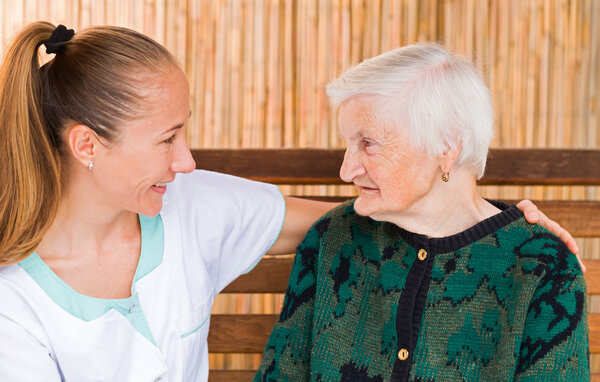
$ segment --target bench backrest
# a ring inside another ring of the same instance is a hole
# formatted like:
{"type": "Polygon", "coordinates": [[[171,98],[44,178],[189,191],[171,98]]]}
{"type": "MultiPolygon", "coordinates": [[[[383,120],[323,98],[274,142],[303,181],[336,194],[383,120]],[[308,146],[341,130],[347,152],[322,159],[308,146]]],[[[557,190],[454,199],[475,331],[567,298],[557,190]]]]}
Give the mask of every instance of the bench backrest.
{"type": "MultiPolygon", "coordinates": [[[[336,185],[343,184],[338,175],[345,151],[340,149],[201,149],[192,151],[198,168],[216,171],[282,185],[336,185]]],[[[490,155],[485,176],[479,183],[483,185],[600,185],[600,150],[546,149],[492,149],[490,155]]],[[[211,319],[211,326],[208,339],[210,353],[262,353],[277,318],[276,314],[238,314],[234,315],[216,314],[211,319]]],[[[546,200],[535,202],[537,206],[568,230],[575,237],[600,237],[600,200],[546,200]]],[[[249,274],[241,276],[226,288],[222,293],[285,293],[293,261],[292,256],[264,258],[249,274]]],[[[254,370],[211,370],[209,380],[213,382],[222,381],[249,381],[254,374],[254,370]]],[[[588,270],[586,276],[588,295],[600,295],[600,260],[585,260],[588,270]]],[[[588,316],[590,331],[590,351],[594,354],[600,353],[600,313],[592,313],[588,316]]],[[[315,196],[315,198],[325,200],[344,200],[348,197],[334,196],[315,196]]],[[[589,258],[593,254],[583,254],[589,258]]]]}

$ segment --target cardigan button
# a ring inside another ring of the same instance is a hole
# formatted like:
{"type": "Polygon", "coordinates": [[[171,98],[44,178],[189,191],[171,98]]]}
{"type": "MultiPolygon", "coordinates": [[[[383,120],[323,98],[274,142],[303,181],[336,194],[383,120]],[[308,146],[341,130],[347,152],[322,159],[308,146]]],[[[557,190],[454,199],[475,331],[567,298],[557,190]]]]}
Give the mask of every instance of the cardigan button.
{"type": "Polygon", "coordinates": [[[403,348],[398,353],[398,359],[402,361],[406,361],[404,360],[408,359],[409,353],[407,349],[403,348]]]}
{"type": "Polygon", "coordinates": [[[420,249],[418,253],[418,259],[422,261],[426,259],[427,255],[427,251],[424,249],[420,249]]]}

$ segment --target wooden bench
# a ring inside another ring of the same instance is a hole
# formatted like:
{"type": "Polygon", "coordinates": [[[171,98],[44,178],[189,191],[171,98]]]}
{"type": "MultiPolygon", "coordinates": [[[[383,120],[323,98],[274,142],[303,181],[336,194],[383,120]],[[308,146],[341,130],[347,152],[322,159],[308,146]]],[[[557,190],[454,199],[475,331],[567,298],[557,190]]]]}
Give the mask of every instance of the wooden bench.
{"type": "MultiPolygon", "coordinates": [[[[281,185],[334,185],[343,184],[338,175],[344,152],[340,149],[204,149],[192,151],[198,168],[212,170],[281,185]]],[[[600,185],[600,150],[542,149],[493,149],[491,153],[485,176],[481,181],[480,185],[600,185]]],[[[208,340],[210,353],[262,353],[269,335],[277,318],[275,314],[241,314],[237,315],[213,315],[208,340]]],[[[577,237],[600,237],[600,200],[570,200],[566,201],[535,201],[537,206],[577,237]]],[[[221,293],[285,293],[294,258],[288,257],[264,258],[253,271],[235,280],[221,293]]],[[[212,369],[209,378],[211,382],[250,381],[254,374],[255,370],[216,370],[212,369]]],[[[587,271],[586,276],[588,295],[600,295],[600,260],[586,260],[587,271]]],[[[592,354],[600,354],[600,313],[591,313],[588,317],[589,326],[590,350],[592,354]]],[[[341,201],[348,197],[315,197],[322,200],[341,201]]],[[[594,374],[592,379],[600,382],[600,374],[594,374]]],[[[590,258],[594,254],[583,254],[590,258]]]]}

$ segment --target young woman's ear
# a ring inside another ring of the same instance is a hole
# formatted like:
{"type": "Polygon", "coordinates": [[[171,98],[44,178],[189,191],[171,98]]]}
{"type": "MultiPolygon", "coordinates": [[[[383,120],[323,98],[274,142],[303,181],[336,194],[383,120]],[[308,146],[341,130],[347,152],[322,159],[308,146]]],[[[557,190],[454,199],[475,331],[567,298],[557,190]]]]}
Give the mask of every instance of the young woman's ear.
{"type": "Polygon", "coordinates": [[[90,167],[90,162],[92,164],[98,149],[99,143],[95,133],[86,125],[78,124],[70,128],[67,133],[67,139],[66,139],[69,150],[74,159],[86,167],[90,167]]]}

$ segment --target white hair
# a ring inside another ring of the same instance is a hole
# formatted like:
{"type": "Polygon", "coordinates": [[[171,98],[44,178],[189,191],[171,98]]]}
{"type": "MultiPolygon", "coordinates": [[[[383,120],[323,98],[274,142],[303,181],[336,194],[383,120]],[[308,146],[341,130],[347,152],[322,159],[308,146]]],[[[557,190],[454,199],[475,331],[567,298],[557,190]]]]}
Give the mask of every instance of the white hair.
{"type": "Polygon", "coordinates": [[[393,97],[389,100],[396,106],[387,110],[397,111],[400,125],[406,128],[414,146],[423,150],[433,157],[439,157],[449,149],[454,149],[462,144],[462,150],[456,161],[459,165],[473,169],[478,179],[483,177],[489,146],[493,137],[493,109],[490,93],[479,72],[470,61],[460,57],[451,55],[441,45],[433,43],[420,43],[399,48],[364,61],[358,65],[349,69],[326,87],[328,96],[335,107],[345,100],[356,95],[379,95],[393,97]]]}

